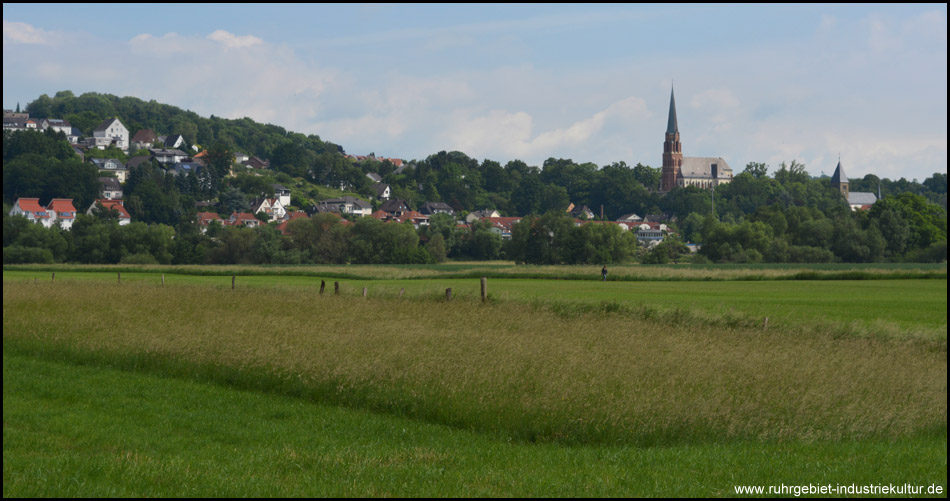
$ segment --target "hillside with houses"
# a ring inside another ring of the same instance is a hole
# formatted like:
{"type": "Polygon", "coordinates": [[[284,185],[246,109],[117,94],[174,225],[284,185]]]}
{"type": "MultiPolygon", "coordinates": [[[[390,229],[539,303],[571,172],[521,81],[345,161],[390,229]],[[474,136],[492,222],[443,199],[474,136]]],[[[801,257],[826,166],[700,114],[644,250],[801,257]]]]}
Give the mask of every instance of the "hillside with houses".
{"type": "Polygon", "coordinates": [[[4,110],[4,262],[313,263],[425,263],[454,258],[503,259],[529,263],[704,262],[811,262],[938,261],[946,259],[946,174],[936,173],[922,183],[875,178],[848,179],[841,161],[832,177],[810,178],[795,160],[768,173],[768,165],[752,163],[713,190],[705,184],[661,188],[661,170],[639,162],[632,167],[621,161],[602,166],[551,157],[538,167],[519,161],[477,160],[457,151],[435,153],[424,159],[348,154],[342,146],[247,119],[204,118],[169,105],[93,93],[77,97],[66,91],[37,99],[22,111],[4,110]]]}

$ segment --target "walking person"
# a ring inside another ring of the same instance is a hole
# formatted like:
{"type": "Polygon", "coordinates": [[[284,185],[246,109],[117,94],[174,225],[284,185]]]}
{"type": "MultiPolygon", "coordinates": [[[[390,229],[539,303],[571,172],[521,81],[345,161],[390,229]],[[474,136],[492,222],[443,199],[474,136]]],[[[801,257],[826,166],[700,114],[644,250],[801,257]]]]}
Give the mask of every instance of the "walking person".
{"type": "Polygon", "coordinates": [[[602,277],[602,281],[606,281],[607,277],[607,273],[608,273],[605,265],[604,265],[601,271],[602,277]]]}

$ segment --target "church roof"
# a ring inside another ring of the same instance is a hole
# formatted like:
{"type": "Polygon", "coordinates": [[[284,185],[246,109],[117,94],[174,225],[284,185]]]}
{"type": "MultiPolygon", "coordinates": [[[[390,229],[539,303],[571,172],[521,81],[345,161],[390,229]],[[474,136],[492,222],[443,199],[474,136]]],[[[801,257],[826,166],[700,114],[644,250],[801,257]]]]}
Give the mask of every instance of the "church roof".
{"type": "Polygon", "coordinates": [[[831,179],[831,183],[834,184],[844,183],[848,183],[848,179],[845,174],[841,165],[840,160],[839,161],[835,171],[831,179]]]}
{"type": "Polygon", "coordinates": [[[725,160],[721,158],[705,157],[683,157],[679,176],[685,178],[702,178],[713,179],[712,172],[712,165],[717,165],[718,169],[717,178],[731,178],[733,172],[731,168],[725,160]]]}
{"type": "Polygon", "coordinates": [[[675,106],[675,100],[672,87],[671,88],[671,97],[669,114],[668,123],[667,134],[678,133],[678,127],[675,106]]]}
{"type": "Polygon", "coordinates": [[[869,192],[849,192],[848,197],[848,203],[851,205],[873,205],[877,200],[876,194],[869,192]]]}

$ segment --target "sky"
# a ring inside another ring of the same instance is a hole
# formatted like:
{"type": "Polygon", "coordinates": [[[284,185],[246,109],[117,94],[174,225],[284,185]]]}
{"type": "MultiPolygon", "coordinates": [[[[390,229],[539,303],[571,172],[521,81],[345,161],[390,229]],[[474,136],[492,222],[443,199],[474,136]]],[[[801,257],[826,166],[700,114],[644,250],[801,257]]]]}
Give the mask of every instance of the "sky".
{"type": "Polygon", "coordinates": [[[249,118],[341,144],[348,154],[423,159],[440,151],[460,151],[479,160],[521,160],[538,167],[551,157],[605,165],[619,161],[661,167],[671,88],[674,92],[684,156],[721,157],[739,174],[749,162],[767,163],[770,173],[795,159],[812,175],[832,175],[839,158],[848,177],[878,176],[922,181],[936,172],[947,173],[947,4],[792,5],[566,4],[3,4],[3,107],[8,110],[62,90],[131,96],[176,106],[206,117],[249,118]]]}

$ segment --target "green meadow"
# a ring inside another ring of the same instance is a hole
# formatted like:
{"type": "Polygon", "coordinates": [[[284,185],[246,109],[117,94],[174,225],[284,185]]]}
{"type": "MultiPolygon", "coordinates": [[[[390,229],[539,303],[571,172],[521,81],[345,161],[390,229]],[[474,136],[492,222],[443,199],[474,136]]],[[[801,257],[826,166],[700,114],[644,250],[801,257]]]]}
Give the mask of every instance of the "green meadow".
{"type": "Polygon", "coordinates": [[[946,269],[868,268],[864,279],[820,277],[846,269],[712,269],[687,281],[679,268],[616,270],[626,280],[551,279],[564,271],[535,269],[540,278],[502,278],[510,266],[494,265],[487,302],[481,302],[478,279],[460,275],[487,270],[458,264],[448,267],[321,268],[298,274],[279,268],[21,268],[4,269],[4,496],[733,496],[738,485],[946,485],[946,269]]]}

